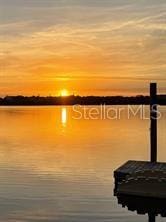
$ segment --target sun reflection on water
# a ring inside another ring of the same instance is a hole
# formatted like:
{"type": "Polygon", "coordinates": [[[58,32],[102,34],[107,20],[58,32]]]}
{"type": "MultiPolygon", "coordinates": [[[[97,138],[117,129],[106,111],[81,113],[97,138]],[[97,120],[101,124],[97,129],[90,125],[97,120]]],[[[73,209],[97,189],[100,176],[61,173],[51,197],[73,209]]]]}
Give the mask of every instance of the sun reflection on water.
{"type": "Polygon", "coordinates": [[[67,110],[64,106],[61,111],[61,121],[63,126],[65,126],[67,122],[67,110]]]}

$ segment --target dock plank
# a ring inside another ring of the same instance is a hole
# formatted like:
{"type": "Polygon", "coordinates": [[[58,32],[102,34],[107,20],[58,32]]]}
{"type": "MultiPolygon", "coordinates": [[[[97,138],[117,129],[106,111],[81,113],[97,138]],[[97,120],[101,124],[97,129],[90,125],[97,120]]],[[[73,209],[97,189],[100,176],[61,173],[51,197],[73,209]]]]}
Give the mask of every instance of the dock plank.
{"type": "Polygon", "coordinates": [[[166,163],[159,162],[155,163],[150,162],[146,161],[133,161],[131,160],[127,162],[116,170],[115,170],[114,174],[121,173],[130,174],[136,172],[134,171],[147,170],[161,170],[166,172],[166,163]]]}
{"type": "MultiPolygon", "coordinates": [[[[126,178],[132,177],[130,179],[136,174],[142,173],[141,177],[143,176],[146,180],[146,176],[147,178],[149,173],[150,176],[152,171],[153,178],[154,176],[155,174],[155,178],[154,178],[156,181],[160,181],[161,179],[165,181],[166,179],[166,163],[158,162],[139,161],[136,161],[130,160],[124,164],[116,170],[114,171],[115,185],[115,196],[117,191],[117,190],[121,183],[129,179],[126,178]]],[[[157,187],[159,188],[160,186],[160,182],[157,187]]]]}

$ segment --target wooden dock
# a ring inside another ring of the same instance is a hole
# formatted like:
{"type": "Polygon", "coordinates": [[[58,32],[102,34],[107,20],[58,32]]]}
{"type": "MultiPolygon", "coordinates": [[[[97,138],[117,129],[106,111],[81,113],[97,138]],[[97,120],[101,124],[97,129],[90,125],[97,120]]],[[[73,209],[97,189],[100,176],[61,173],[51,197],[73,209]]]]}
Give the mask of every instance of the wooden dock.
{"type": "Polygon", "coordinates": [[[117,195],[118,203],[125,207],[129,208],[127,210],[137,211],[138,214],[146,214],[147,212],[149,218],[149,222],[155,222],[156,216],[159,214],[164,217],[166,217],[166,163],[157,162],[157,105],[157,83],[150,83],[150,98],[151,96],[150,105],[150,126],[151,124],[150,138],[151,146],[150,161],[134,161],[130,160],[114,171],[115,184],[114,193],[116,197],[117,195]]]}
{"type": "Polygon", "coordinates": [[[153,162],[141,161],[128,161],[123,165],[116,170],[114,171],[115,185],[115,195],[118,193],[132,195],[144,196],[148,197],[161,198],[166,198],[166,163],[157,162],[157,163],[153,162]]]}
{"type": "Polygon", "coordinates": [[[124,164],[120,167],[114,172],[115,184],[115,195],[120,194],[130,195],[159,198],[166,198],[166,163],[157,162],[157,105],[157,83],[151,83],[150,86],[150,127],[150,140],[151,144],[150,161],[129,161],[124,164]]]}

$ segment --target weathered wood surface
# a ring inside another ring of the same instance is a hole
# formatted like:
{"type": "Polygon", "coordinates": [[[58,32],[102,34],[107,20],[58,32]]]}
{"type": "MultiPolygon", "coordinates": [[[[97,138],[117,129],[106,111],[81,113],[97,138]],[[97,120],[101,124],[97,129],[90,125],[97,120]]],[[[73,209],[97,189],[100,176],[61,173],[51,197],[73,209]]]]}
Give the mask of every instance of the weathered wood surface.
{"type": "Polygon", "coordinates": [[[166,172],[166,163],[159,162],[155,163],[147,161],[134,161],[130,160],[128,161],[123,165],[116,170],[115,169],[114,175],[116,175],[120,173],[125,174],[130,174],[136,172],[134,171],[147,170],[161,170],[165,172],[166,172]]]}
{"type": "Polygon", "coordinates": [[[162,162],[154,163],[156,162],[136,161],[129,161],[123,165],[114,172],[115,182],[115,193],[120,192],[126,194],[137,195],[148,196],[152,196],[162,198],[166,198],[166,163],[160,163],[162,162]]]}

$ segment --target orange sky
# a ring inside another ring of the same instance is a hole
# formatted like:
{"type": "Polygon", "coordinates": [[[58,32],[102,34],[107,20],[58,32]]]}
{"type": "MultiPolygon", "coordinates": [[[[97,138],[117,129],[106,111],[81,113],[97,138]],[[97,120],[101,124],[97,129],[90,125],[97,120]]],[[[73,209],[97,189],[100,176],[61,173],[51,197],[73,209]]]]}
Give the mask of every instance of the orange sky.
{"type": "Polygon", "coordinates": [[[158,81],[160,88],[160,92],[164,92],[166,84],[166,67],[165,63],[166,53],[166,12],[165,14],[166,4],[165,0],[136,1],[122,0],[113,1],[85,0],[53,1],[49,0],[45,1],[0,0],[0,7],[2,10],[0,22],[0,45],[1,49],[0,56],[1,69],[0,76],[0,96],[20,94],[27,95],[59,95],[60,91],[65,88],[72,94],[89,95],[141,94],[148,92],[148,85],[150,81],[158,81]]]}

